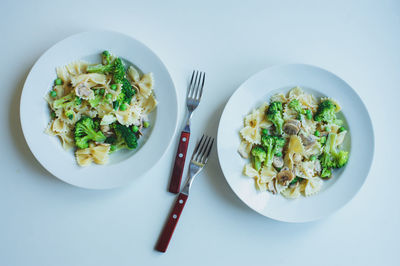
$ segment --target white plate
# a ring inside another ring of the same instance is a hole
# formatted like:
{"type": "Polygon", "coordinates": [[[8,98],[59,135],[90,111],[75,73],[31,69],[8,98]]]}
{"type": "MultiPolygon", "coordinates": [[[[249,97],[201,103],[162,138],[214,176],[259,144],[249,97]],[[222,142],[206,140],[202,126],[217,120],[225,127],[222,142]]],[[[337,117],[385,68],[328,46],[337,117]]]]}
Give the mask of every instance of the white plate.
{"type": "Polygon", "coordinates": [[[222,114],[218,130],[217,145],[220,164],[227,181],[232,189],[241,200],[251,208],[263,215],[273,219],[288,222],[302,222],[311,221],[329,215],[343,206],[356,194],[366,180],[373,159],[374,147],[374,138],[371,120],[365,106],[354,90],[345,82],[334,74],[317,67],[300,64],[293,64],[273,67],[264,70],[251,77],[239,87],[229,100],[222,114]],[[248,161],[240,157],[237,151],[240,142],[239,131],[243,126],[243,117],[269,99],[270,96],[278,92],[286,92],[295,86],[299,86],[318,97],[327,96],[334,98],[341,104],[344,117],[351,137],[344,144],[346,149],[350,150],[350,158],[348,163],[342,170],[334,172],[334,177],[324,183],[322,191],[318,194],[307,198],[301,197],[295,200],[287,199],[280,195],[274,195],[268,192],[262,192],[256,191],[254,180],[243,175],[243,167],[248,161]]]}
{"type": "Polygon", "coordinates": [[[142,43],[128,36],[119,33],[106,31],[96,31],[94,32],[86,32],[71,36],[57,43],[42,55],[32,68],[27,78],[22,92],[20,106],[20,116],[23,132],[28,145],[36,158],[50,173],[62,180],[73,185],[86,188],[97,189],[113,188],[125,185],[151,168],[161,158],[168,147],[176,129],[177,121],[177,97],[175,87],[166,67],[154,53],[142,43]],[[57,137],[46,135],[44,131],[49,121],[49,112],[47,104],[44,99],[45,94],[49,92],[56,76],[55,68],[79,59],[95,63],[101,62],[100,54],[103,50],[108,50],[120,57],[129,65],[134,64],[144,73],[153,72],[155,82],[154,91],[159,104],[150,119],[151,128],[140,141],[137,149],[133,151],[120,151],[111,155],[109,164],[103,166],[93,164],[88,167],[79,167],[75,160],[73,151],[65,151],[57,137]]]}

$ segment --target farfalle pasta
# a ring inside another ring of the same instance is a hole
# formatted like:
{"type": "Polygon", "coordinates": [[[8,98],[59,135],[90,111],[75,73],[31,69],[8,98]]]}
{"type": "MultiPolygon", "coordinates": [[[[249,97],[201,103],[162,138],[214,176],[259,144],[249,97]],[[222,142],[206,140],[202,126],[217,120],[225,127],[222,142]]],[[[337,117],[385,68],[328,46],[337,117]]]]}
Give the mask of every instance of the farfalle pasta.
{"type": "Polygon", "coordinates": [[[123,148],[135,149],[139,138],[150,125],[148,115],[156,108],[157,104],[153,89],[154,80],[152,72],[141,75],[137,69],[131,66],[126,70],[122,60],[105,50],[102,54],[102,63],[93,65],[82,61],[76,61],[64,66],[56,67],[57,78],[51,90],[45,97],[50,109],[51,119],[45,131],[48,135],[59,136],[65,149],[76,148],[75,155],[78,165],[86,166],[92,163],[101,164],[107,164],[109,154],[123,148]]]}
{"type": "Polygon", "coordinates": [[[331,98],[322,98],[318,100],[314,95],[306,93],[299,87],[295,87],[286,94],[280,93],[273,95],[270,100],[254,110],[244,118],[244,124],[239,134],[241,141],[237,152],[244,158],[251,161],[245,165],[243,174],[255,180],[256,189],[263,192],[269,191],[275,194],[280,194],[287,198],[294,199],[302,195],[307,197],[318,193],[322,189],[324,180],[333,177],[334,169],[344,167],[348,161],[349,157],[348,151],[342,150],[341,146],[349,132],[343,125],[343,121],[337,118],[337,113],[342,110],[337,101],[331,98]]]}

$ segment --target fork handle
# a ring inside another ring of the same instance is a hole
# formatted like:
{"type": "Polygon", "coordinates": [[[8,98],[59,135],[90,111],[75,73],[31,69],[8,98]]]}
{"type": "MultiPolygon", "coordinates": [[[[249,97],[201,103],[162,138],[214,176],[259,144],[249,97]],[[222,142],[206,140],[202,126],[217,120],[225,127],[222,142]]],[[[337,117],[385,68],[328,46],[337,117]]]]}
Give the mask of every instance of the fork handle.
{"type": "Polygon", "coordinates": [[[173,169],[170,183],[169,188],[169,192],[177,194],[180,190],[182,176],[184,168],[187,151],[189,142],[190,134],[189,132],[182,131],[180,136],[178,149],[176,155],[173,169]]]}
{"type": "Polygon", "coordinates": [[[170,213],[166,223],[156,245],[155,249],[161,252],[166,252],[167,249],[172,236],[179,219],[188,197],[188,195],[181,193],[178,196],[174,206],[171,213],[170,213]]]}

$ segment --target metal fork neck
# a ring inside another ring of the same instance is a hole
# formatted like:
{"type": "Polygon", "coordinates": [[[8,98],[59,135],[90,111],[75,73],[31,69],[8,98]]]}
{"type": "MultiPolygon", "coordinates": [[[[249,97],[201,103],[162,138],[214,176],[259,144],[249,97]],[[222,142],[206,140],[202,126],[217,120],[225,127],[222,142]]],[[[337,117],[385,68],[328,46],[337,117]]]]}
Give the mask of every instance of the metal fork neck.
{"type": "Polygon", "coordinates": [[[189,195],[190,188],[192,183],[193,183],[193,181],[197,174],[192,175],[189,173],[188,179],[187,179],[185,184],[181,192],[182,193],[186,195],[189,195]]]}
{"type": "Polygon", "coordinates": [[[188,110],[187,118],[186,119],[186,123],[183,131],[186,132],[190,133],[190,123],[193,113],[193,111],[192,110],[188,110]]]}

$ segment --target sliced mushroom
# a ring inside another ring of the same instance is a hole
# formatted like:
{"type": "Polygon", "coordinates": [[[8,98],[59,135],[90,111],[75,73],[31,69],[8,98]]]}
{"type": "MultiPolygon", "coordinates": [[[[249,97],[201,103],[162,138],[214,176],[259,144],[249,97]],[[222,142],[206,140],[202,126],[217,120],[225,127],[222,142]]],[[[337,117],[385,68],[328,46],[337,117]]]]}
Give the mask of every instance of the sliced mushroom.
{"type": "Polygon", "coordinates": [[[299,186],[299,181],[297,181],[297,182],[289,184],[289,188],[294,188],[298,186],[299,186]]]}
{"type": "Polygon", "coordinates": [[[285,185],[289,184],[294,178],[295,177],[293,173],[289,170],[281,170],[277,175],[276,179],[280,184],[285,185]]]}
{"type": "Polygon", "coordinates": [[[274,156],[273,161],[273,166],[277,168],[282,168],[284,164],[283,158],[281,157],[274,156]]]}
{"type": "Polygon", "coordinates": [[[91,90],[87,83],[83,82],[79,84],[75,87],[75,94],[79,97],[86,100],[89,100],[94,98],[94,94],[93,90],[91,90]]]}
{"type": "Polygon", "coordinates": [[[101,124],[100,129],[104,134],[107,137],[111,136],[112,134],[113,136],[113,133],[109,125],[102,125],[101,124]]]}
{"type": "Polygon", "coordinates": [[[312,135],[306,135],[302,133],[301,132],[300,137],[301,139],[303,144],[305,147],[309,147],[315,143],[316,142],[316,138],[312,135]]]}
{"type": "Polygon", "coordinates": [[[322,168],[321,170],[321,165],[319,160],[315,160],[315,164],[314,162],[315,166],[314,169],[318,175],[320,175],[322,168]]]}
{"type": "Polygon", "coordinates": [[[268,181],[267,187],[268,191],[273,192],[271,193],[276,194],[276,189],[274,185],[274,183],[275,182],[271,181],[269,183],[268,181]]]}
{"type": "Polygon", "coordinates": [[[302,155],[298,153],[294,153],[293,158],[293,162],[296,163],[296,164],[301,162],[302,160],[302,155]]]}
{"type": "Polygon", "coordinates": [[[286,134],[291,135],[297,135],[300,130],[300,121],[291,119],[291,120],[286,121],[283,127],[283,130],[286,134]]]}

